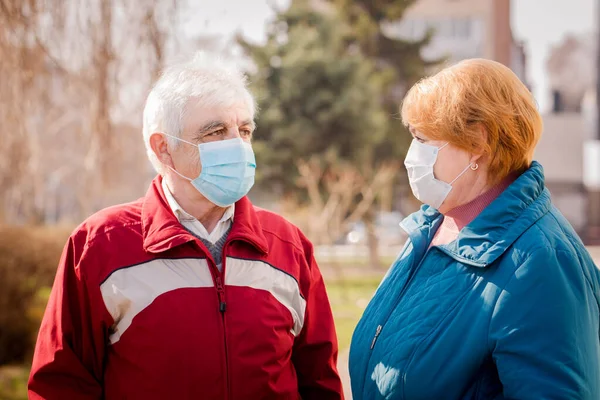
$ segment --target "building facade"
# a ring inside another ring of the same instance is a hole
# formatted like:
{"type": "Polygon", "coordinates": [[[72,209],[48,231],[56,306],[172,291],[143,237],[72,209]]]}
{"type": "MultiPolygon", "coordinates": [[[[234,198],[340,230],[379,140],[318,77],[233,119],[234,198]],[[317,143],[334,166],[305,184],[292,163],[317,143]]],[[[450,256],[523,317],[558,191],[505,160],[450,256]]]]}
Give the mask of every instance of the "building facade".
{"type": "Polygon", "coordinates": [[[430,44],[423,49],[422,56],[428,61],[444,59],[440,67],[444,67],[469,58],[484,58],[496,60],[511,68],[519,77],[522,81],[526,82],[526,60],[523,44],[514,40],[510,23],[510,0],[420,0],[408,9],[400,22],[389,24],[386,28],[387,34],[409,40],[421,40],[428,31],[432,29],[433,35],[430,44]]]}

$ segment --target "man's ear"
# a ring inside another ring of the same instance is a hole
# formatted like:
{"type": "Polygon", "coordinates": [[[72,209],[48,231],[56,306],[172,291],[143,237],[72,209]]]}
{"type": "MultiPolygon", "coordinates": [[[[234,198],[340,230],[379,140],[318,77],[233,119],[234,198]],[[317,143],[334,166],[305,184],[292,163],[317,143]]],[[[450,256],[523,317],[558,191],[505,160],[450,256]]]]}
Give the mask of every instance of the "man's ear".
{"type": "Polygon", "coordinates": [[[158,133],[153,133],[150,137],[149,142],[152,150],[160,162],[165,165],[174,168],[172,158],[168,148],[168,143],[167,139],[164,134],[158,133]]]}

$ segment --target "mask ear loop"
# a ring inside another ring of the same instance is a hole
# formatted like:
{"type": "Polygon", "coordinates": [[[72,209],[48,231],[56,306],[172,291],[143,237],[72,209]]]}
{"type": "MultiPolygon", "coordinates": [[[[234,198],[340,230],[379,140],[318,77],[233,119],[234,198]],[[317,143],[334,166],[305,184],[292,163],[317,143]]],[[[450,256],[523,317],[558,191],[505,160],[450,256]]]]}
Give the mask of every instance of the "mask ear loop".
{"type": "MultiPolygon", "coordinates": [[[[188,144],[198,147],[197,145],[193,143],[180,138],[173,135],[168,134],[163,132],[162,134],[166,136],[170,137],[188,144]]],[[[181,177],[191,182],[194,180],[183,175],[176,170],[172,167],[167,165],[167,167],[181,177]]]]}
{"type": "Polygon", "coordinates": [[[167,136],[191,145],[197,147],[198,147],[198,145],[188,141],[180,138],[176,136],[172,135],[162,132],[163,135],[167,136]]]}
{"type": "MultiPolygon", "coordinates": [[[[463,175],[470,169],[474,171],[478,169],[479,165],[476,163],[471,163],[453,180],[448,184],[452,185],[463,175]]],[[[437,150],[439,151],[443,149],[443,148],[449,145],[449,142],[448,142],[442,146],[437,150]]]]}
{"type": "Polygon", "coordinates": [[[193,180],[183,175],[170,166],[167,165],[168,168],[170,169],[178,175],[183,178],[191,182],[193,181],[193,180]]]}
{"type": "Polygon", "coordinates": [[[474,163],[471,163],[451,182],[450,181],[450,185],[452,185],[463,175],[470,169],[473,170],[477,170],[478,168],[478,164],[474,163]],[[476,166],[475,167],[475,168],[472,167],[476,166]]]}

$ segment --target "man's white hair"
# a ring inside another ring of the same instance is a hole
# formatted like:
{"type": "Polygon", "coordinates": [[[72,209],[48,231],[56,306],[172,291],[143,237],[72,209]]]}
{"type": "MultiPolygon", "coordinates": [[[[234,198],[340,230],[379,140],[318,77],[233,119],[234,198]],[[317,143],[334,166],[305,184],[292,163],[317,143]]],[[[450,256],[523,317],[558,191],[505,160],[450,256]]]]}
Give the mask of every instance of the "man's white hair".
{"type": "MultiPolygon", "coordinates": [[[[150,145],[150,136],[154,133],[164,133],[178,137],[182,134],[187,112],[193,107],[212,107],[217,106],[230,107],[240,103],[246,103],[253,119],[255,111],[255,102],[253,97],[247,89],[247,79],[245,75],[233,60],[214,53],[199,52],[188,62],[173,65],[165,69],[163,73],[152,89],[147,98],[143,114],[143,136],[148,156],[154,168],[159,174],[163,173],[163,166],[154,153],[150,145]]],[[[169,146],[173,148],[178,145],[178,140],[167,137],[169,146]]]]}

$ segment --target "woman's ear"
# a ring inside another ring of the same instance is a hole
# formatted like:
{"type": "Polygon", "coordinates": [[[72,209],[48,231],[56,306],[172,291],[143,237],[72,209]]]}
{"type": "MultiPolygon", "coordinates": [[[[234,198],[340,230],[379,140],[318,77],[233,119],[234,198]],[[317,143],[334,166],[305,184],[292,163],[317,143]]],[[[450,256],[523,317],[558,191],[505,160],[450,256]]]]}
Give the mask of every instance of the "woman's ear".
{"type": "Polygon", "coordinates": [[[488,133],[486,128],[482,124],[478,124],[477,132],[480,137],[478,139],[479,146],[473,149],[471,153],[470,163],[474,165],[474,164],[479,163],[486,158],[487,154],[488,133]]]}

